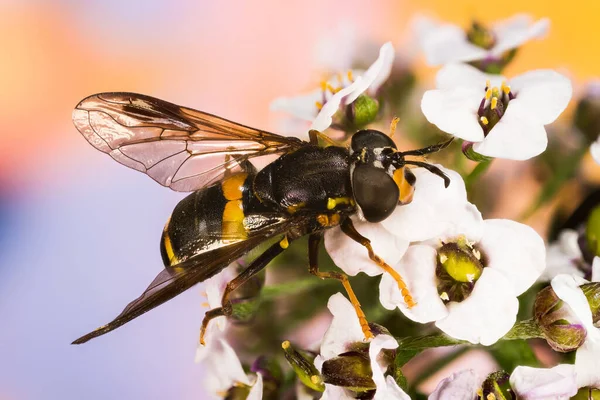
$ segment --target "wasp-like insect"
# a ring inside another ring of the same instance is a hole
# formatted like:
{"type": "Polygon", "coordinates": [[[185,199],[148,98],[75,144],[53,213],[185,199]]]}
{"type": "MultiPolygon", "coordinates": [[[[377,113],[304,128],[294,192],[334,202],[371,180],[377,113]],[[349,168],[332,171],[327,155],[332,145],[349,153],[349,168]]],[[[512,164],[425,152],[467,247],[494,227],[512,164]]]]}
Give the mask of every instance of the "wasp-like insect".
{"type": "Polygon", "coordinates": [[[388,217],[398,204],[411,202],[416,178],[406,164],[422,167],[443,178],[447,187],[450,179],[437,167],[421,161],[407,160],[405,156],[419,156],[445,148],[448,142],[413,151],[399,152],[391,138],[377,130],[361,130],[353,135],[349,148],[334,145],[323,147],[318,145],[319,132],[311,131],[309,143],[294,137],[286,137],[241,125],[213,115],[176,105],[148,96],[130,93],[104,93],[88,97],[79,103],[73,113],[74,125],[93,146],[124,165],[145,173],[162,185],[177,191],[193,192],[178,203],[163,230],[160,248],[165,267],[139,297],[133,301],[111,322],[76,340],[73,344],[79,344],[111,331],[216,274],[240,257],[270,238],[280,239],[251,262],[248,267],[227,285],[222,300],[222,307],[207,311],[202,324],[201,341],[210,319],[232,313],[230,295],[287,248],[291,241],[309,234],[309,272],[320,278],[331,278],[341,281],[355,308],[366,337],[373,336],[345,273],[319,271],[317,263],[319,246],[325,230],[337,226],[346,234],[364,246],[372,260],[395,278],[408,306],[413,306],[414,302],[402,278],[373,251],[369,240],[358,233],[349,217],[357,213],[370,222],[378,222],[388,217]],[[281,156],[258,172],[248,160],[267,155],[281,156]]]}

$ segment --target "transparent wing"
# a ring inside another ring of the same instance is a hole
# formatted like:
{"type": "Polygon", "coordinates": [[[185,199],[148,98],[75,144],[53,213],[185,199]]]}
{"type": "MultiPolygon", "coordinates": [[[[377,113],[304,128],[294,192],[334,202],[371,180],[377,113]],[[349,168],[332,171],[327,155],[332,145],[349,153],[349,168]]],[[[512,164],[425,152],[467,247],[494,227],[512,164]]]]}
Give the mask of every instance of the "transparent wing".
{"type": "Polygon", "coordinates": [[[148,96],[131,93],[100,93],[82,100],[73,111],[73,121],[76,127],[93,146],[122,164],[145,173],[162,185],[177,191],[192,191],[219,181],[226,172],[238,172],[244,169],[244,162],[250,158],[291,151],[309,143],[293,137],[286,137],[242,125],[210,114],[180,106],[148,96]]]}

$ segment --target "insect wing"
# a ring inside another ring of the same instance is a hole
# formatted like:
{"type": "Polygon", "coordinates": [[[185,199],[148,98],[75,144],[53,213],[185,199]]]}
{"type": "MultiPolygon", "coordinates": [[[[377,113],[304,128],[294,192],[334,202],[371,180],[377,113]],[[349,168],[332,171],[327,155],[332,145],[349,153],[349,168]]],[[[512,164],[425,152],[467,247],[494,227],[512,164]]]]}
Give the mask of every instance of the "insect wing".
{"type": "Polygon", "coordinates": [[[283,153],[303,146],[308,143],[293,137],[286,137],[249,127],[203,112],[183,107],[148,96],[131,93],[100,93],[82,100],[73,111],[73,121],[76,127],[93,146],[122,164],[145,173],[162,185],[177,191],[193,191],[218,181],[228,172],[234,173],[244,170],[244,161],[254,157],[283,153]]]}
{"type": "Polygon", "coordinates": [[[223,246],[191,258],[175,267],[167,267],[159,273],[146,290],[136,299],[129,303],[123,311],[111,322],[89,333],[74,341],[73,344],[81,344],[111,331],[169,300],[198,283],[212,277],[234,261],[269,238],[285,233],[292,227],[300,227],[306,222],[297,216],[296,218],[285,219],[254,232],[247,239],[223,246]]]}

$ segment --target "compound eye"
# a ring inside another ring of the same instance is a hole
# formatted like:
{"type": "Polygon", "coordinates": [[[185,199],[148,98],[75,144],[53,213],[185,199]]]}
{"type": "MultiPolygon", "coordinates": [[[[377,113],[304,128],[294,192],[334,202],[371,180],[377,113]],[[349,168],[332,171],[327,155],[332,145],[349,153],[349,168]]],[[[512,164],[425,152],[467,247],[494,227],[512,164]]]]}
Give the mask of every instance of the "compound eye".
{"type": "Polygon", "coordinates": [[[360,207],[366,220],[370,222],[379,222],[391,215],[398,203],[400,193],[397,185],[393,179],[383,170],[369,165],[357,165],[353,171],[352,182],[355,200],[360,207]]]}
{"type": "Polygon", "coordinates": [[[377,148],[390,147],[396,149],[396,146],[394,142],[390,137],[383,133],[379,131],[373,130],[362,130],[357,132],[352,136],[351,145],[353,151],[359,151],[364,148],[371,149],[377,148]]]}

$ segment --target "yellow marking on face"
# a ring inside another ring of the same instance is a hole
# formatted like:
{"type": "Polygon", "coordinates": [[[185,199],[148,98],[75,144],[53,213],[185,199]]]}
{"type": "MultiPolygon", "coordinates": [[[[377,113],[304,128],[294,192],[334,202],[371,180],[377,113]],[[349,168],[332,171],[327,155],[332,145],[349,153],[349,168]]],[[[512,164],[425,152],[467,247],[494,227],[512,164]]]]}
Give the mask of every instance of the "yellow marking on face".
{"type": "Polygon", "coordinates": [[[173,247],[172,244],[170,237],[168,233],[168,229],[170,222],[170,216],[169,218],[165,225],[163,232],[163,241],[166,253],[169,260],[169,265],[171,266],[178,263],[178,260],[174,253],[173,247]]]}
{"type": "Polygon", "coordinates": [[[394,173],[393,178],[399,189],[399,202],[402,204],[407,204],[411,202],[413,198],[414,192],[414,186],[409,183],[406,178],[405,174],[405,170],[406,166],[398,169],[394,173]]]}
{"type": "Polygon", "coordinates": [[[222,217],[222,234],[224,242],[235,241],[247,238],[247,233],[244,224],[244,214],[242,200],[233,200],[226,203],[224,209],[222,217]]]}
{"type": "Polygon", "coordinates": [[[232,176],[222,181],[221,185],[222,187],[223,196],[229,201],[234,200],[238,200],[242,199],[243,193],[243,186],[245,181],[247,177],[247,173],[240,173],[232,176]]]}
{"type": "Polygon", "coordinates": [[[286,249],[289,247],[289,242],[287,238],[287,236],[283,236],[285,237],[279,243],[281,248],[286,249]]]}
{"type": "Polygon", "coordinates": [[[354,205],[354,201],[352,198],[348,197],[340,197],[336,198],[328,198],[327,205],[327,209],[332,210],[336,208],[338,204],[345,204],[354,205]]]}

